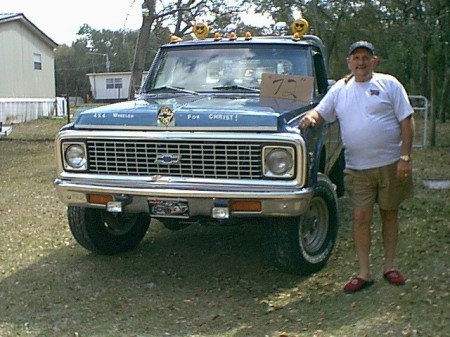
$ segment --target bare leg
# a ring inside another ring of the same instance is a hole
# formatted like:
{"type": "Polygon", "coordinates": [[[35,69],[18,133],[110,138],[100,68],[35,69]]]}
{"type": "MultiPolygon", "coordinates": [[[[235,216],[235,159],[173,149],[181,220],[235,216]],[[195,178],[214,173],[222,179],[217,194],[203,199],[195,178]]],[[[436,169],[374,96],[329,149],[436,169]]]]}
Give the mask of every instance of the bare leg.
{"type": "Polygon", "coordinates": [[[384,248],[385,255],[384,266],[384,272],[388,271],[394,267],[394,259],[396,254],[396,250],[398,239],[398,210],[384,210],[380,209],[380,213],[382,221],[382,233],[384,248]]]}
{"type": "Polygon", "coordinates": [[[369,208],[355,208],[353,211],[353,235],[354,243],[356,254],[358,258],[359,263],[360,271],[358,276],[366,280],[371,280],[370,270],[369,265],[369,257],[371,242],[371,226],[373,215],[373,207],[369,208]]]}

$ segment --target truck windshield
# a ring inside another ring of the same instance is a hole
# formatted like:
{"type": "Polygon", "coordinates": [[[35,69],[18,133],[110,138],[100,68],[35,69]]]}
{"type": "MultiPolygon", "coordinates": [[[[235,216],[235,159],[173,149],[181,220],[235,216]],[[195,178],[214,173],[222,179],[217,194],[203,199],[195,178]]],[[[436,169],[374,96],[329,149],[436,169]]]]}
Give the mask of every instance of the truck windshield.
{"type": "Polygon", "coordinates": [[[281,44],[273,45],[226,45],[212,44],[211,46],[207,45],[188,47],[171,47],[161,49],[144,86],[144,93],[150,93],[156,89],[165,87],[183,89],[198,92],[209,92],[228,91],[232,90],[250,92],[259,92],[262,73],[286,74],[306,76],[312,76],[312,71],[307,65],[307,49],[296,45],[285,45],[281,44]]]}

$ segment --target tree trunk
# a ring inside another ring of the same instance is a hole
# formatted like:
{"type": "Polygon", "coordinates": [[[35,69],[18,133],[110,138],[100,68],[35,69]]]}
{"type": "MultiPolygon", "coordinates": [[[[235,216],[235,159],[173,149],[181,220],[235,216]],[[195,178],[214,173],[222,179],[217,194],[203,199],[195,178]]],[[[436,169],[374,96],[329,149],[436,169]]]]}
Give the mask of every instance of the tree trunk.
{"type": "Polygon", "coordinates": [[[444,69],[445,69],[443,86],[441,95],[439,113],[440,121],[443,123],[447,122],[446,121],[446,114],[448,106],[449,100],[450,82],[449,84],[450,70],[448,60],[448,44],[444,44],[444,69]]]}
{"type": "Polygon", "coordinates": [[[139,32],[139,34],[135,52],[134,62],[131,76],[128,97],[129,100],[133,99],[135,95],[137,90],[141,86],[142,79],[145,63],[145,56],[147,48],[149,41],[151,31],[154,20],[155,8],[155,4],[156,0],[145,0],[142,6],[143,9],[147,9],[148,13],[143,14],[143,22],[139,32]]]}
{"type": "Polygon", "coordinates": [[[436,74],[435,70],[431,70],[430,74],[431,86],[431,120],[430,143],[431,147],[435,147],[436,145],[436,107],[437,103],[436,96],[436,86],[435,82],[436,74]]]}

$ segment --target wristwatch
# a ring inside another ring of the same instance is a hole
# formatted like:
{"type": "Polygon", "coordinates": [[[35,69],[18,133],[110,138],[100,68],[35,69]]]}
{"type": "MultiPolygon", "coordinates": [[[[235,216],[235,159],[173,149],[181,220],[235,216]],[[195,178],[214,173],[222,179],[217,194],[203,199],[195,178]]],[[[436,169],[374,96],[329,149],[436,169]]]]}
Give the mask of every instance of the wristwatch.
{"type": "Polygon", "coordinates": [[[401,155],[400,157],[400,161],[401,160],[408,162],[412,159],[411,158],[409,155],[401,155]]]}

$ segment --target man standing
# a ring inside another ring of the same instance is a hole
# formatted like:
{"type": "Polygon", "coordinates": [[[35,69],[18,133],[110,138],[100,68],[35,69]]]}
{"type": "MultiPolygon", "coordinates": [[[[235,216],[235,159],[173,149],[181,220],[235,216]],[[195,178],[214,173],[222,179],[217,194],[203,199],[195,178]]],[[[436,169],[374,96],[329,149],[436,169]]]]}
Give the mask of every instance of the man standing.
{"type": "Polygon", "coordinates": [[[374,72],[378,59],[372,44],[365,41],[359,41],[352,44],[349,49],[347,61],[351,74],[334,85],[315,109],[308,112],[298,125],[303,129],[337,118],[340,125],[345,152],[346,164],[344,183],[353,207],[353,239],[360,270],[358,275],[344,286],[345,293],[352,293],[370,286],[374,283],[369,267],[369,257],[371,241],[371,228],[374,204],[378,204],[382,222],[382,235],[384,247],[384,277],[391,285],[405,285],[405,278],[394,267],[394,261],[398,239],[398,211],[400,203],[413,195],[411,151],[414,133],[413,111],[405,89],[397,79],[390,75],[374,72]]]}

